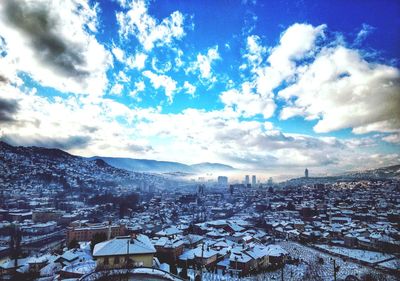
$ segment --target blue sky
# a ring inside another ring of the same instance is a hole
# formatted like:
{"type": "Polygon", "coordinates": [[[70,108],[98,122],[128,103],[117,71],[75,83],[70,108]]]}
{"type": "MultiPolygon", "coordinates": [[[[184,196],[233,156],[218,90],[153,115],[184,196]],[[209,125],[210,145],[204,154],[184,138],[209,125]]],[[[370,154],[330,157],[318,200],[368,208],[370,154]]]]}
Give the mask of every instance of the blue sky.
{"type": "Polygon", "coordinates": [[[400,122],[400,90],[399,55],[400,5],[398,1],[154,1],[137,0],[111,1],[64,0],[56,4],[51,1],[5,1],[0,3],[0,126],[0,138],[13,144],[57,147],[82,156],[102,155],[178,161],[191,164],[201,162],[221,162],[265,175],[296,174],[308,167],[319,174],[399,164],[400,122]]]}

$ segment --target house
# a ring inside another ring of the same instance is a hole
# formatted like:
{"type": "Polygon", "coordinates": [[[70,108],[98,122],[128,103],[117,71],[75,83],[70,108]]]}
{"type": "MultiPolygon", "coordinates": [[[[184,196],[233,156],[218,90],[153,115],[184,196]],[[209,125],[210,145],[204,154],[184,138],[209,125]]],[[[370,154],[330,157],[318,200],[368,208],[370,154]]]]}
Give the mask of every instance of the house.
{"type": "Polygon", "coordinates": [[[210,231],[205,234],[208,238],[215,239],[217,239],[227,237],[229,236],[229,233],[221,229],[217,229],[210,231]]]}
{"type": "Polygon", "coordinates": [[[29,258],[21,258],[23,259],[11,260],[7,260],[1,264],[0,265],[0,277],[1,275],[2,279],[7,277],[4,276],[10,276],[16,273],[18,269],[28,265],[28,262],[29,258]]]}
{"type": "Polygon", "coordinates": [[[72,251],[69,251],[65,252],[54,261],[57,262],[61,264],[63,266],[65,266],[73,263],[79,259],[79,255],[76,254],[72,251]]]}
{"type": "Polygon", "coordinates": [[[218,252],[208,247],[207,248],[205,247],[198,247],[195,252],[194,254],[195,258],[195,262],[196,264],[200,264],[203,266],[207,267],[211,267],[215,265],[217,261],[217,258],[218,252]]]}
{"type": "Polygon", "coordinates": [[[349,233],[344,236],[344,242],[345,246],[349,247],[353,247],[357,245],[357,236],[355,234],[349,233]]]}
{"type": "Polygon", "coordinates": [[[257,245],[253,245],[246,250],[246,253],[253,258],[255,262],[254,265],[254,269],[258,270],[267,268],[269,265],[268,249],[266,246],[259,244],[255,244],[257,245]]]}
{"type": "Polygon", "coordinates": [[[273,244],[266,246],[266,250],[268,257],[268,261],[270,265],[274,266],[278,266],[283,265],[286,261],[288,253],[288,252],[278,245],[274,245],[273,244]]]}
{"type": "Polygon", "coordinates": [[[90,241],[94,235],[104,233],[108,239],[119,236],[125,235],[127,231],[125,225],[112,225],[109,223],[88,224],[90,223],[82,224],[81,223],[77,226],[73,225],[67,228],[66,236],[68,245],[73,239],[80,242],[85,241],[90,241]]]}
{"type": "Polygon", "coordinates": [[[249,255],[243,251],[239,249],[234,249],[231,254],[229,258],[230,263],[229,266],[232,272],[234,272],[240,276],[242,276],[247,275],[250,271],[254,269],[256,261],[249,255]]]}
{"type": "Polygon", "coordinates": [[[192,234],[188,234],[184,239],[184,243],[185,247],[190,248],[194,248],[198,246],[204,239],[204,237],[199,235],[192,234]]]}
{"type": "Polygon", "coordinates": [[[179,256],[179,263],[182,267],[184,264],[187,268],[188,265],[197,266],[204,266],[209,268],[215,266],[217,262],[218,251],[216,251],[207,246],[207,247],[203,245],[204,246],[198,246],[197,248],[188,250],[183,252],[183,254],[179,256]]]}
{"type": "Polygon", "coordinates": [[[40,272],[40,270],[48,264],[48,256],[44,255],[46,256],[37,257],[33,257],[28,260],[29,267],[29,271],[32,272],[40,272]]]}
{"type": "Polygon", "coordinates": [[[153,258],[156,250],[148,237],[141,234],[133,237],[127,236],[122,236],[96,244],[93,251],[93,256],[99,268],[119,268],[141,266],[152,267],[153,263],[153,258]]]}
{"type": "Polygon", "coordinates": [[[362,248],[371,249],[373,248],[373,244],[370,239],[369,239],[365,237],[359,236],[361,237],[357,237],[357,241],[358,245],[362,248]]]}
{"type": "Polygon", "coordinates": [[[174,238],[178,235],[184,234],[182,233],[184,232],[180,229],[175,227],[170,227],[165,229],[164,229],[156,233],[156,236],[163,237],[167,237],[174,238]]]}
{"type": "Polygon", "coordinates": [[[177,262],[177,258],[183,253],[184,245],[184,240],[181,238],[174,238],[176,239],[165,237],[160,237],[159,239],[155,239],[152,241],[154,246],[155,246],[157,253],[156,255],[160,262],[172,263],[176,263],[177,262]]]}

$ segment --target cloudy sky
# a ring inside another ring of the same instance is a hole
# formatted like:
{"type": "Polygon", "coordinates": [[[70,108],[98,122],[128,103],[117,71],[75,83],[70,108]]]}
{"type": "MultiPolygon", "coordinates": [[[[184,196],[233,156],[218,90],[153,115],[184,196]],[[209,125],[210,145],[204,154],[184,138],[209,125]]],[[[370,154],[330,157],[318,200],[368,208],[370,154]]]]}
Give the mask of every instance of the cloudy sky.
{"type": "Polygon", "coordinates": [[[101,1],[77,0],[1,0],[0,5],[0,139],[15,145],[34,145],[60,148],[74,154],[86,156],[116,156],[175,161],[191,164],[201,162],[221,162],[246,170],[255,170],[270,175],[301,173],[307,167],[316,174],[333,173],[348,170],[400,164],[400,1],[260,1],[137,0],[101,1]]]}

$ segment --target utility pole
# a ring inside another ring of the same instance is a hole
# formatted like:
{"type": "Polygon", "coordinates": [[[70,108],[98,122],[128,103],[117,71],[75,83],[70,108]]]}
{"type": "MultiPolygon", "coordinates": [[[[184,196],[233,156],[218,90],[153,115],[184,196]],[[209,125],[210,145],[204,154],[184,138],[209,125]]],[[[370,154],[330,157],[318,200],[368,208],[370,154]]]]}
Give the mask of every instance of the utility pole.
{"type": "Polygon", "coordinates": [[[284,281],[284,264],[281,269],[281,281],[284,281]]]}
{"type": "Polygon", "coordinates": [[[129,253],[130,239],[127,239],[127,252],[126,263],[126,267],[129,268],[129,253]]]}
{"type": "Polygon", "coordinates": [[[334,277],[334,281],[336,281],[336,263],[335,259],[333,259],[333,263],[334,277]]]}
{"type": "Polygon", "coordinates": [[[235,274],[237,278],[239,274],[238,273],[238,264],[237,260],[238,262],[238,258],[239,257],[235,256],[235,274]]]}
{"type": "Polygon", "coordinates": [[[203,279],[202,280],[203,270],[203,266],[204,252],[204,241],[202,244],[202,248],[201,263],[201,271],[200,275],[202,281],[203,279]]]}

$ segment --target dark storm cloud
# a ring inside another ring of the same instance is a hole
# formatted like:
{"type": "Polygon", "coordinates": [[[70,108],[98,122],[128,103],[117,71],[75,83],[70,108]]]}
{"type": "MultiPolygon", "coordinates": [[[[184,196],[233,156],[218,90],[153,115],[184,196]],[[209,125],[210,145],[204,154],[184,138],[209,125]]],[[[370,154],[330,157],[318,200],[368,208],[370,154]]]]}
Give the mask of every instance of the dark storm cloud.
{"type": "Polygon", "coordinates": [[[0,97],[0,123],[11,122],[15,121],[14,116],[17,112],[19,107],[17,102],[18,101],[5,99],[0,97]]]}
{"type": "Polygon", "coordinates": [[[5,2],[5,17],[11,25],[15,27],[29,39],[38,58],[41,62],[51,67],[55,70],[68,77],[81,78],[88,75],[89,73],[80,69],[86,63],[82,48],[79,45],[69,42],[68,39],[61,36],[54,30],[58,23],[58,19],[51,15],[51,11],[43,4],[33,2],[28,4],[24,1],[4,0],[5,2]]]}
{"type": "Polygon", "coordinates": [[[0,74],[0,83],[7,83],[8,81],[8,79],[4,76],[0,74]]]}
{"type": "Polygon", "coordinates": [[[53,140],[53,146],[57,147],[61,149],[67,149],[65,150],[76,148],[86,148],[88,145],[91,139],[89,136],[73,136],[71,137],[70,137],[62,139],[57,139],[53,140]]]}
{"type": "Polygon", "coordinates": [[[0,139],[12,145],[32,146],[36,146],[50,148],[56,148],[64,150],[79,148],[85,148],[88,146],[91,139],[89,136],[72,136],[64,138],[35,137],[25,137],[17,135],[5,135],[0,139]]]}

